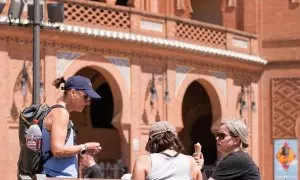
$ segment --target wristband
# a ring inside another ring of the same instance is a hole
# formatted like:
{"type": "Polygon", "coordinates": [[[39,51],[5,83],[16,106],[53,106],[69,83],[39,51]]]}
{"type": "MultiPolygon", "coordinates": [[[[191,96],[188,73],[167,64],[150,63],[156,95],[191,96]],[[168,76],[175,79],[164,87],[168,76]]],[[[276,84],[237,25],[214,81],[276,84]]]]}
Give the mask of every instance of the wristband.
{"type": "Polygon", "coordinates": [[[80,149],[80,154],[85,154],[86,150],[87,149],[85,144],[80,144],[81,150],[80,149]]]}

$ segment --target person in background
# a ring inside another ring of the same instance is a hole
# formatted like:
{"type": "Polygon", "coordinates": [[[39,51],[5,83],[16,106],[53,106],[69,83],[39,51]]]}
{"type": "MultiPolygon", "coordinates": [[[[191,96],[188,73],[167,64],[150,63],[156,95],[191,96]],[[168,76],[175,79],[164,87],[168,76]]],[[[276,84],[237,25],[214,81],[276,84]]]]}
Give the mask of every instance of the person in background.
{"type": "MultiPolygon", "coordinates": [[[[234,119],[229,119],[222,122],[218,129],[216,136],[217,144],[217,149],[224,154],[224,158],[222,159],[217,167],[216,171],[213,172],[209,180],[260,180],[260,175],[259,170],[257,166],[249,155],[246,151],[248,144],[248,130],[246,125],[243,121],[234,119]]],[[[199,159],[195,158],[196,162],[199,159]]]]}
{"type": "Polygon", "coordinates": [[[94,159],[94,155],[89,153],[85,153],[80,155],[80,165],[83,166],[84,171],[83,176],[83,178],[103,178],[103,174],[101,169],[98,164],[97,165],[94,159]]]}
{"type": "Polygon", "coordinates": [[[56,88],[60,88],[60,85],[63,84],[63,94],[57,100],[57,104],[64,108],[55,108],[50,111],[43,121],[42,132],[42,157],[45,162],[43,166],[42,174],[46,174],[47,177],[58,177],[77,178],[78,174],[78,167],[77,154],[85,151],[94,153],[98,153],[101,149],[100,144],[96,142],[91,142],[78,145],[75,144],[75,133],[72,127],[67,140],[66,138],[69,125],[74,125],[70,119],[70,112],[74,111],[81,112],[89,104],[91,99],[100,99],[100,97],[92,88],[90,80],[82,76],[72,76],[66,80],[62,77],[54,80],[53,84],[56,88]]]}
{"type": "Polygon", "coordinates": [[[166,121],[161,121],[154,124],[150,129],[149,134],[149,138],[146,146],[146,150],[151,154],[139,156],[134,164],[133,173],[132,179],[137,180],[202,180],[202,176],[200,170],[195,161],[193,157],[182,154],[184,148],[182,144],[178,138],[174,127],[166,121]]]}

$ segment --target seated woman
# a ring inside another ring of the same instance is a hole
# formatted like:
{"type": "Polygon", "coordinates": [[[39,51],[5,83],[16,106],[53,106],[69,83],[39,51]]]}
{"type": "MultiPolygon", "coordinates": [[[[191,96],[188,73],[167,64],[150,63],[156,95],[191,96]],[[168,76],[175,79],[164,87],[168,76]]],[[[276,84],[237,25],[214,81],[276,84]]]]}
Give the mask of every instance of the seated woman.
{"type": "Polygon", "coordinates": [[[200,169],[197,165],[195,160],[190,156],[182,154],[184,149],[182,144],[178,138],[175,131],[174,127],[166,121],[161,121],[154,124],[150,129],[149,134],[149,138],[146,147],[146,149],[150,154],[140,156],[136,161],[133,170],[133,179],[138,180],[202,180],[200,169]]]}

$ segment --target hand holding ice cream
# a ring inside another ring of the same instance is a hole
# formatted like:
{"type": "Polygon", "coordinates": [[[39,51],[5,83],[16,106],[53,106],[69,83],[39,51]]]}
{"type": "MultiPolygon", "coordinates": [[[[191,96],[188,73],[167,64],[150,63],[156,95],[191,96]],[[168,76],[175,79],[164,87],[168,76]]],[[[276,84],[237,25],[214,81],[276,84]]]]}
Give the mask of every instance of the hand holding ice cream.
{"type": "Polygon", "coordinates": [[[193,156],[197,163],[200,168],[201,170],[204,164],[204,160],[203,155],[201,151],[201,147],[202,148],[200,144],[201,143],[197,143],[193,145],[195,146],[194,147],[195,151],[193,155],[193,156]]]}

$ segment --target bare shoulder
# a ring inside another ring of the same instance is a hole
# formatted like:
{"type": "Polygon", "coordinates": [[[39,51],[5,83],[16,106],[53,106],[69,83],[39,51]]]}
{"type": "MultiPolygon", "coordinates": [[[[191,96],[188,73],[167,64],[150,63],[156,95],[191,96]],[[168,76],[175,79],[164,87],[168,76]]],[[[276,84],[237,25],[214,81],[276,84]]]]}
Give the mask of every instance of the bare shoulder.
{"type": "Polygon", "coordinates": [[[69,118],[69,114],[68,111],[64,108],[55,108],[51,110],[48,115],[50,118],[53,118],[58,119],[56,118],[62,119],[66,119],[68,122],[69,118]]]}
{"type": "Polygon", "coordinates": [[[142,169],[147,172],[150,171],[151,167],[151,159],[149,155],[142,155],[140,156],[136,159],[135,164],[136,168],[141,169],[142,169]]]}
{"type": "Polygon", "coordinates": [[[69,119],[69,115],[68,111],[64,108],[56,108],[52,109],[46,117],[44,121],[44,124],[46,128],[50,130],[52,129],[52,125],[55,124],[56,124],[56,122],[63,124],[68,124],[69,119]]]}
{"type": "Polygon", "coordinates": [[[149,173],[151,169],[151,159],[149,155],[141,155],[136,159],[133,170],[133,179],[144,180],[147,176],[149,173]]]}

